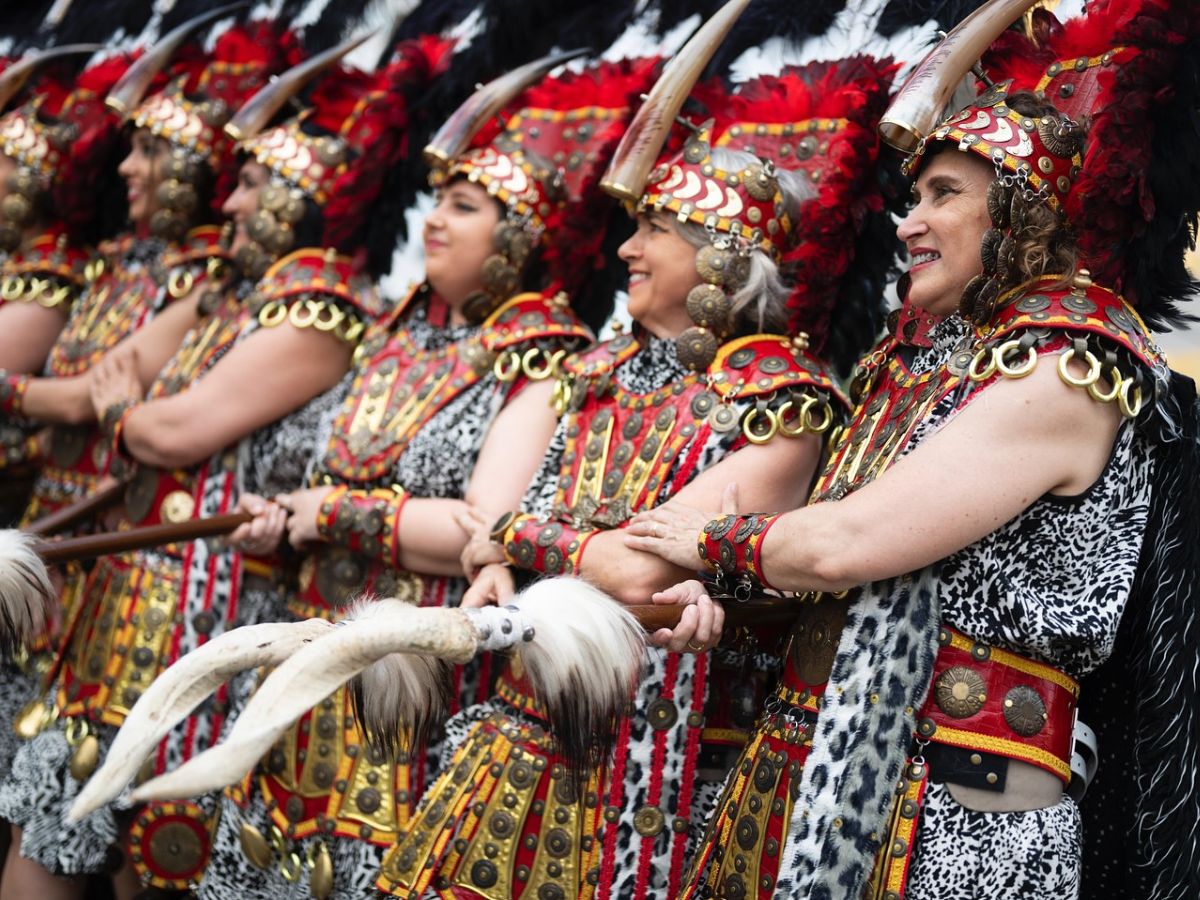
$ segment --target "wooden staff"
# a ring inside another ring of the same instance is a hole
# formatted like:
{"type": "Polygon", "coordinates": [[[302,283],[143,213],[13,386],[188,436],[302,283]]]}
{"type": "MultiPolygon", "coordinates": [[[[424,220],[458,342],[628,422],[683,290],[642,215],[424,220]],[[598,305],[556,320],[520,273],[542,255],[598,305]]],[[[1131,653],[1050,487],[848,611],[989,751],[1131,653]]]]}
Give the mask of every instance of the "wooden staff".
{"type": "Polygon", "coordinates": [[[234,513],[212,517],[193,519],[181,522],[149,526],[116,532],[109,532],[40,542],[32,547],[46,564],[52,564],[130,551],[155,546],[228,534],[239,526],[252,520],[253,516],[248,513],[234,513]]]}
{"type": "MultiPolygon", "coordinates": [[[[764,598],[742,602],[733,601],[724,603],[726,627],[751,626],[791,622],[796,617],[796,606],[793,600],[785,598],[764,598]]],[[[647,632],[652,632],[660,628],[673,628],[678,625],[685,606],[669,604],[653,605],[632,605],[627,608],[647,632]]]]}
{"type": "Polygon", "coordinates": [[[28,533],[40,536],[46,536],[66,530],[93,517],[116,503],[121,499],[129,481],[119,481],[89,496],[48,514],[34,521],[23,529],[28,533]]]}

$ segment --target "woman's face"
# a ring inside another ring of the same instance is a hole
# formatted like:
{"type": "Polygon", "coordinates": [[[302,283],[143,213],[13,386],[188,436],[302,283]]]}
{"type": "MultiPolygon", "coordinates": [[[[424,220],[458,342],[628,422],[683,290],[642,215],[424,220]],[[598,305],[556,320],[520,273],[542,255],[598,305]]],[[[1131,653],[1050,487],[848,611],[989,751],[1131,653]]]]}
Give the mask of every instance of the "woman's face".
{"type": "Polygon", "coordinates": [[[909,270],[911,281],[908,297],[914,305],[939,315],[949,314],[957,309],[965,287],[974,276],[982,273],[981,246],[984,234],[991,226],[986,204],[987,187],[996,176],[993,166],[976,155],[947,149],[925,163],[913,188],[913,207],[897,229],[898,237],[905,243],[911,263],[909,270]]]}
{"type": "Polygon", "coordinates": [[[151,217],[158,208],[156,192],[160,179],[161,167],[170,149],[165,140],[157,138],[146,129],[138,129],[133,134],[130,152],[118,167],[118,172],[126,181],[129,212],[130,219],[137,225],[148,225],[151,217]]]}
{"type": "Polygon", "coordinates": [[[500,220],[501,212],[500,204],[479,185],[460,178],[440,191],[436,205],[425,219],[423,235],[427,279],[434,291],[453,308],[457,309],[470,294],[482,289],[482,269],[484,261],[495,252],[492,241],[493,230],[500,220]]]}
{"type": "Polygon", "coordinates": [[[629,268],[629,314],[638,322],[658,337],[677,337],[693,323],[686,310],[686,298],[692,288],[702,283],[695,264],[697,249],[679,234],[672,214],[656,211],[639,213],[635,233],[619,247],[618,254],[629,268]]]}
{"type": "Polygon", "coordinates": [[[234,223],[235,229],[229,252],[234,253],[248,243],[249,239],[246,230],[246,225],[251,216],[257,211],[259,194],[268,181],[269,171],[264,165],[249,159],[241,167],[236,188],[222,206],[222,212],[234,223]]]}

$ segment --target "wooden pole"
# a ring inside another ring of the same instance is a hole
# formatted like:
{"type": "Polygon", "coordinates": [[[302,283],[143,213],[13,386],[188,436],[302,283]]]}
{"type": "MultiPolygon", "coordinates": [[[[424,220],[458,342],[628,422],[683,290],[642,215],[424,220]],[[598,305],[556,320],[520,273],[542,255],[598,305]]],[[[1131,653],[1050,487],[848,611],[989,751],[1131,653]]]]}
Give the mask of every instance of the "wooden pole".
{"type": "Polygon", "coordinates": [[[253,516],[248,513],[233,513],[224,515],[189,520],[177,523],[162,524],[127,530],[45,541],[35,544],[34,549],[48,565],[130,551],[143,548],[228,534],[241,525],[252,520],[253,516]]]}
{"type": "Polygon", "coordinates": [[[27,526],[23,530],[31,534],[46,536],[63,531],[92,517],[115,504],[121,499],[129,481],[119,481],[89,496],[39,518],[27,526]]]}

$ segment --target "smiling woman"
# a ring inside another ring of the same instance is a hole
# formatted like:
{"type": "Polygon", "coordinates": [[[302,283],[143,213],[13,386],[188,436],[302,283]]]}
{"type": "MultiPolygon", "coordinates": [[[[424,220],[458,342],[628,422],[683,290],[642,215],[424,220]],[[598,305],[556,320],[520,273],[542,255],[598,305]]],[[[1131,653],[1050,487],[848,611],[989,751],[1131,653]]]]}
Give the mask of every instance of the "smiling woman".
{"type": "MultiPolygon", "coordinates": [[[[768,586],[798,595],[784,674],[740,763],[749,783],[732,782],[711,821],[698,879],[718,896],[748,896],[750,873],[785,896],[1073,898],[1089,873],[1095,894],[1188,897],[1198,888],[1194,839],[1200,705],[1191,676],[1163,678],[1159,670],[1194,667],[1196,570],[1194,490],[1198,457],[1195,386],[1171,372],[1144,324],[1177,320],[1168,272],[1182,261],[1183,238],[1153,247],[1160,287],[1128,298],[1092,279],[1093,270],[1131,287],[1145,261],[1128,232],[1146,229],[1147,197],[1128,187],[1124,165],[1153,127],[1129,120],[1128,86],[1173,57],[1123,46],[1163,7],[1148,3],[1074,22],[1052,40],[1067,61],[1031,49],[1037,97],[1001,80],[941,124],[928,123],[904,169],[914,178],[913,208],[898,228],[913,261],[889,335],[860,364],[853,385],[855,410],[818,477],[809,506],[780,516],[718,516],[670,503],[636,517],[629,544],[753,590],[768,586]],[[1100,746],[1115,759],[1089,833],[1103,846],[1116,808],[1137,807],[1139,840],[1093,852],[1086,871],[1080,798],[1091,774],[1072,764],[1076,714],[1112,730],[1100,746]],[[742,840],[747,817],[776,803],[786,841],[742,840]],[[1138,24],[1110,51],[1118,19],[1138,24]],[[1143,708],[1163,709],[1162,719],[1138,716],[1143,708]],[[736,826],[737,848],[723,844],[736,826]]],[[[935,51],[924,74],[902,89],[893,110],[956,82],[964,73],[935,51]]],[[[947,42],[978,40],[986,18],[975,17],[947,42]]],[[[701,588],[693,582],[664,594],[689,603],[701,588]]]]}
{"type": "Polygon", "coordinates": [[[484,262],[495,253],[492,234],[503,213],[503,206],[478,184],[463,178],[456,178],[438,192],[437,202],[426,218],[423,231],[426,278],[437,293],[450,307],[455,325],[465,321],[464,306],[468,298],[482,291],[484,262]]]}

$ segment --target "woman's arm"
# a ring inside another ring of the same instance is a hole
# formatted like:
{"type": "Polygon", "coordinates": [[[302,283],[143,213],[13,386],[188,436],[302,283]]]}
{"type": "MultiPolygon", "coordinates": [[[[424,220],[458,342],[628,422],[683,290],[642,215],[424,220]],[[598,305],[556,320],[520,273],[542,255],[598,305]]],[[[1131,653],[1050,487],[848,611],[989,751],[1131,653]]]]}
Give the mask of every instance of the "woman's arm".
{"type": "Polygon", "coordinates": [[[530,383],[500,411],[488,430],[463,500],[411,498],[405,506],[400,519],[400,562],[406,570],[436,574],[463,575],[459,556],[470,535],[456,522],[456,512],[470,506],[490,522],[506,511],[518,507],[547,450],[558,420],[551,405],[553,382],[545,381],[530,383]]]}
{"type": "MultiPolygon", "coordinates": [[[[820,440],[812,435],[796,439],[777,437],[767,444],[746,446],[699,475],[673,497],[671,502],[706,509],[719,509],[728,484],[738,484],[740,509],[765,512],[793,509],[804,502],[821,452],[820,440]]],[[[691,577],[696,567],[683,568],[652,553],[630,546],[622,529],[597,533],[586,545],[580,567],[582,576],[623,603],[642,604],[650,602],[651,595],[677,582],[691,577]]]]}
{"type": "Polygon", "coordinates": [[[0,369],[16,374],[33,374],[41,371],[47,357],[66,321],[67,304],[49,309],[34,301],[24,302],[9,302],[0,307],[0,369]]]}
{"type": "MultiPolygon", "coordinates": [[[[1073,495],[1085,491],[1104,470],[1121,420],[1115,404],[1096,403],[1084,392],[1063,383],[1048,357],[1025,379],[999,381],[875,481],[841,501],[817,504],[782,516],[767,532],[761,551],[763,571],[772,586],[789,591],[838,590],[920,569],[976,542],[1047,494],[1073,495]]],[[[700,569],[696,546],[698,530],[710,516],[693,511],[659,509],[638,517],[628,540],[633,547],[665,555],[685,568],[700,569]]]]}
{"type": "MultiPolygon", "coordinates": [[[[174,353],[188,330],[196,323],[198,298],[201,292],[198,288],[188,296],[171,304],[146,325],[119,343],[108,354],[126,355],[136,360],[136,373],[144,394],[162,368],[174,353]]],[[[57,424],[80,424],[95,421],[96,415],[91,398],[91,370],[81,375],[63,378],[38,378],[29,380],[22,402],[22,414],[35,421],[57,424]]]]}
{"type": "Polygon", "coordinates": [[[183,393],[134,406],[124,421],[122,436],[126,450],[138,461],[163,468],[179,468],[198,462],[260,428],[279,419],[337,383],[348,367],[352,348],[331,335],[312,329],[299,329],[287,322],[274,328],[261,328],[239,343],[183,393]]]}
{"type": "MultiPolygon", "coordinates": [[[[387,564],[426,574],[455,576],[463,574],[460,556],[470,534],[459,522],[471,519],[470,509],[492,521],[505,510],[517,507],[547,448],[557,420],[550,404],[552,384],[535,383],[524,389],[502,409],[488,429],[464,499],[405,497],[398,516],[398,546],[394,551],[384,542],[379,542],[387,564]]],[[[336,489],[322,486],[297,492],[280,499],[294,513],[288,523],[290,543],[298,547],[307,542],[327,539],[317,530],[321,505],[336,489]]],[[[395,519],[395,499],[369,498],[370,492],[352,492],[351,501],[360,498],[366,504],[385,503],[384,522],[395,519]]]]}

